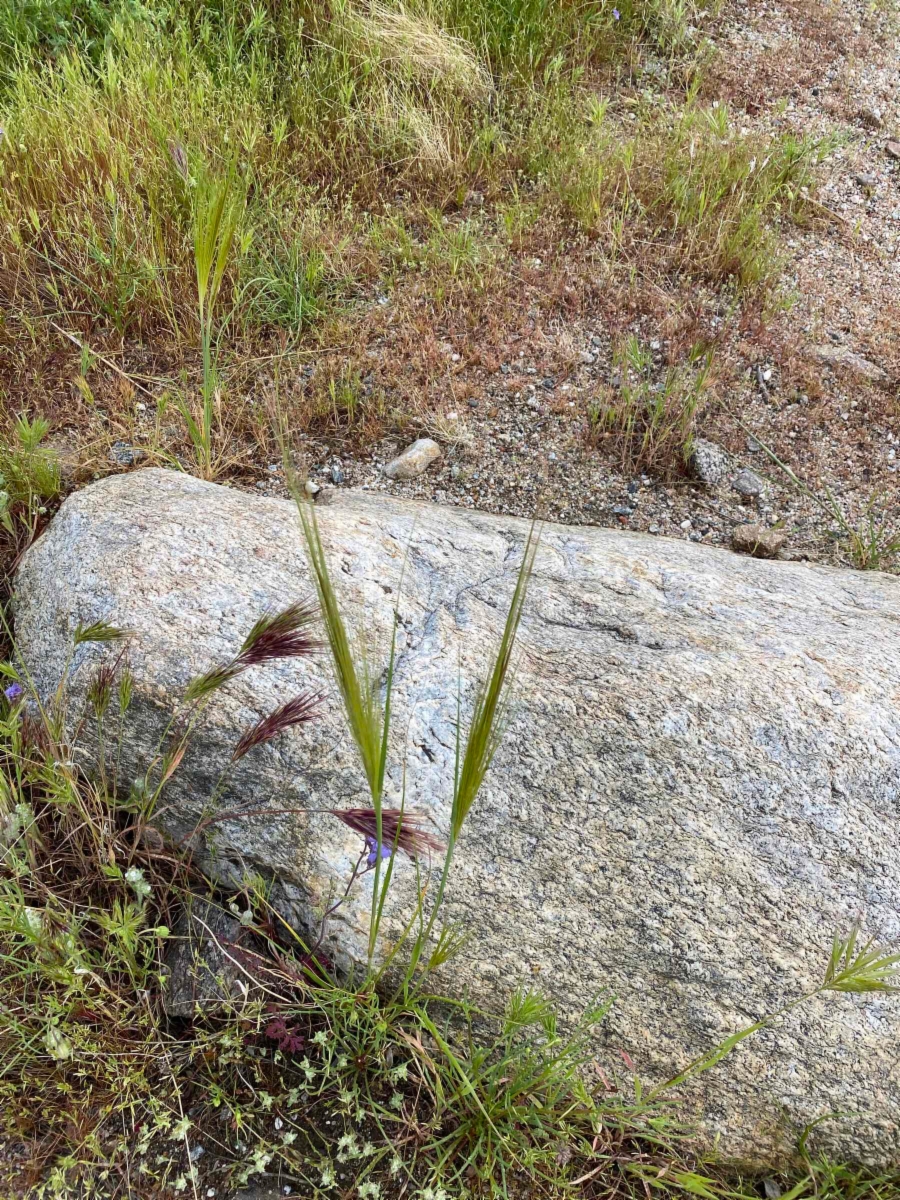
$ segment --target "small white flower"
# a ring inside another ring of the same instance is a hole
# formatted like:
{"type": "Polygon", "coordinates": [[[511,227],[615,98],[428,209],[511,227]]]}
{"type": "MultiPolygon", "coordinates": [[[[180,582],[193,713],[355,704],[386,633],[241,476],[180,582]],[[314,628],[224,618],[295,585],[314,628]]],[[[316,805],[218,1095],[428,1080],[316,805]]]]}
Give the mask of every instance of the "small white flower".
{"type": "Polygon", "coordinates": [[[272,1156],[264,1151],[260,1148],[255,1151],[252,1164],[253,1171],[257,1173],[262,1173],[270,1163],[272,1156]]]}
{"type": "Polygon", "coordinates": [[[172,1140],[177,1140],[185,1137],[191,1126],[190,1119],[186,1116],[182,1116],[172,1127],[168,1137],[172,1140]]]}
{"type": "Polygon", "coordinates": [[[25,906],[23,909],[24,922],[27,933],[36,938],[41,936],[43,925],[43,911],[37,908],[25,906]]]}
{"type": "Polygon", "coordinates": [[[140,900],[144,900],[150,896],[151,892],[151,887],[144,874],[142,868],[132,867],[125,872],[125,880],[131,887],[136,897],[140,900]]]}
{"type": "Polygon", "coordinates": [[[29,827],[34,821],[34,814],[30,805],[24,802],[19,802],[13,810],[17,827],[15,830],[16,834],[23,829],[29,827]]]}
{"type": "Polygon", "coordinates": [[[342,1163],[360,1157],[360,1150],[354,1134],[344,1134],[338,1141],[337,1145],[338,1149],[337,1160],[342,1163]]]}

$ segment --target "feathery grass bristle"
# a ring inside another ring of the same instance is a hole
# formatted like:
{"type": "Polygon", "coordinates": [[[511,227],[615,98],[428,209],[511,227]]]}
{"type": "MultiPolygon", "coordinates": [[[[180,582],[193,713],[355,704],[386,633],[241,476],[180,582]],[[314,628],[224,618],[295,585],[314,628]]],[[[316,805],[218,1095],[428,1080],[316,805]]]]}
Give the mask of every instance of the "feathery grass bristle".
{"type": "Polygon", "coordinates": [[[184,695],[184,702],[190,704],[200,700],[218,689],[241,673],[243,667],[236,658],[231,662],[222,666],[218,666],[203,674],[194,678],[189,684],[184,695]]]}
{"type": "Polygon", "coordinates": [[[870,939],[859,947],[859,926],[856,922],[844,939],[836,935],[833,941],[832,951],[821,990],[859,993],[875,991],[890,992],[900,992],[900,953],[896,953],[870,939]]]}
{"type": "Polygon", "coordinates": [[[315,620],[318,614],[317,606],[312,599],[307,598],[296,602],[281,612],[267,612],[257,620],[241,647],[238,658],[245,666],[256,665],[279,659],[312,655],[322,648],[322,643],[309,634],[308,628],[315,620]]]}
{"type": "Polygon", "coordinates": [[[78,646],[85,643],[103,643],[121,640],[130,636],[130,631],[116,627],[105,621],[101,620],[89,625],[78,624],[73,636],[74,645],[78,646]]]}
{"type": "Polygon", "coordinates": [[[87,698],[99,719],[102,717],[109,705],[114,687],[118,665],[118,660],[112,663],[104,663],[100,665],[92,677],[87,689],[87,698]]]}
{"type": "Polygon", "coordinates": [[[271,740],[288,729],[300,724],[308,723],[318,717],[324,696],[320,693],[306,691],[292,698],[261,719],[244,733],[233,751],[232,762],[239,760],[253,747],[271,740]]]}
{"type": "Polygon", "coordinates": [[[279,612],[268,611],[258,619],[245,639],[238,654],[228,662],[217,666],[192,680],[185,691],[184,703],[197,702],[235,678],[248,668],[287,658],[311,656],[319,651],[321,643],[310,635],[308,627],[316,618],[317,612],[315,604],[307,599],[296,602],[279,612]]]}

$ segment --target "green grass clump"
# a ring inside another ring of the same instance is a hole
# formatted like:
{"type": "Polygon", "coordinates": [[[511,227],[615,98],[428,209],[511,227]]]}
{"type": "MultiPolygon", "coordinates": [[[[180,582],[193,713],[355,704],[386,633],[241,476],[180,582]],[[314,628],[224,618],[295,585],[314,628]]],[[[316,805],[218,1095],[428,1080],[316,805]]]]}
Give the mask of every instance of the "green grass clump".
{"type": "Polygon", "coordinates": [[[143,7],[138,3],[109,4],[99,0],[8,0],[0,14],[0,92],[19,67],[65,55],[75,46],[94,62],[101,56],[105,41],[116,21],[141,12],[143,7]]]}
{"type": "Polygon", "coordinates": [[[37,518],[45,511],[45,505],[56,499],[61,491],[61,477],[58,459],[45,440],[49,431],[49,423],[41,417],[29,418],[28,414],[22,413],[13,419],[10,439],[0,441],[0,521],[8,534],[15,535],[18,527],[23,527],[24,536],[35,534],[37,518]]]}
{"type": "MultiPolygon", "coordinates": [[[[21,1],[6,18],[9,53],[2,85],[4,190],[0,202],[0,287],[11,310],[34,314],[47,308],[106,322],[120,333],[207,344],[210,332],[196,306],[197,223],[209,180],[230,175],[248,202],[233,231],[235,245],[222,274],[221,324],[233,341],[284,327],[296,333],[319,313],[324,280],[344,266],[342,249],[330,256],[315,241],[321,204],[332,213],[345,237],[353,238],[393,191],[411,187],[441,207],[473,185],[507,193],[534,144],[550,146],[573,133],[572,114],[582,108],[586,74],[689,21],[689,8],[661,0],[596,6],[530,1],[430,0],[412,9],[383,3],[293,3],[273,7],[167,0],[149,10],[137,4],[94,5],[56,2],[35,5],[50,33],[20,33],[29,20],[21,1]],[[182,147],[187,172],[172,161],[172,146],[182,147]]],[[[762,210],[783,199],[810,153],[781,147],[766,166],[747,167],[757,148],[742,152],[717,113],[690,108],[667,139],[648,126],[638,141],[655,143],[643,153],[611,129],[584,127],[572,151],[583,165],[564,189],[581,218],[599,228],[628,194],[661,232],[695,230],[683,256],[746,276],[756,229],[721,221],[726,191],[733,210],[762,210]],[[723,226],[718,250],[708,246],[715,222],[723,226]],[[647,165],[663,148],[662,173],[647,165]],[[684,164],[687,145],[696,146],[689,172],[684,164]]],[[[466,234],[461,245],[446,247],[455,273],[472,257],[466,234]]]]}
{"type": "MultiPolygon", "coordinates": [[[[587,230],[604,257],[644,261],[758,296],[778,284],[778,217],[800,216],[821,148],[801,141],[740,137],[723,106],[702,108],[685,86],[698,71],[704,13],[684,0],[600,0],[587,6],[568,0],[339,0],[254,4],[238,0],[161,0],[149,7],[136,0],[15,0],[0,17],[0,171],[0,288],[5,332],[19,364],[57,337],[102,351],[106,371],[148,357],[131,377],[138,387],[179,411],[188,441],[179,457],[207,477],[240,460],[256,433],[240,392],[243,363],[273,362],[326,338],[315,326],[331,315],[330,332],[351,343],[373,300],[402,282],[444,313],[489,290],[510,251],[587,230]],[[630,87],[646,65],[660,91],[630,87]],[[228,201],[218,213],[215,190],[227,189],[228,201]]],[[[294,389],[300,423],[335,425],[340,434],[369,428],[340,403],[325,404],[318,384],[294,389]]],[[[81,373],[81,421],[92,424],[101,406],[81,373]]],[[[178,451],[168,432],[158,457],[170,462],[178,451]]],[[[422,305],[402,318],[415,325],[422,305]]]]}
{"type": "Polygon", "coordinates": [[[667,246],[674,266],[718,283],[732,279],[745,289],[761,289],[778,277],[777,221],[782,217],[802,215],[817,164],[830,148],[827,144],[785,135],[771,142],[743,134],[733,123],[726,106],[716,103],[706,108],[690,100],[681,111],[659,106],[637,107],[636,124],[627,129],[613,121],[605,104],[592,104],[588,113],[593,132],[557,170],[561,192],[580,220],[593,231],[604,234],[619,252],[627,251],[632,239],[647,237],[667,246]]]}
{"type": "Polygon", "coordinates": [[[653,351],[632,334],[616,354],[616,366],[620,379],[617,389],[608,389],[591,406],[588,413],[589,437],[597,441],[610,441],[618,452],[624,469],[631,473],[638,470],[655,472],[666,479],[684,474],[692,453],[695,434],[706,400],[713,355],[699,347],[693,349],[686,364],[668,367],[660,373],[656,372],[653,351]]]}

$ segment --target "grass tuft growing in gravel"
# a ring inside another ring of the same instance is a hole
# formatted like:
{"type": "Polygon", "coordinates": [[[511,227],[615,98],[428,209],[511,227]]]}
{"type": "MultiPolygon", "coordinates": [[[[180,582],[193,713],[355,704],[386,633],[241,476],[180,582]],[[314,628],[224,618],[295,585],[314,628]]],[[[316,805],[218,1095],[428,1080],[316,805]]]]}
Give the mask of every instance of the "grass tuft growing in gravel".
{"type": "Polygon", "coordinates": [[[777,279],[780,267],[775,229],[778,216],[800,217],[814,185],[816,166],[829,151],[829,144],[787,135],[767,143],[739,129],[724,104],[701,105],[690,96],[681,108],[639,99],[626,111],[627,126],[614,119],[604,103],[591,103],[585,140],[577,145],[571,164],[562,166],[561,188],[576,215],[588,228],[605,237],[617,253],[633,252],[635,243],[646,238],[666,244],[678,269],[721,283],[730,279],[744,289],[766,289],[777,279]]]}
{"type": "Polygon", "coordinates": [[[615,387],[608,390],[589,411],[589,436],[596,441],[612,441],[627,472],[652,471],[668,479],[684,473],[690,460],[696,431],[705,401],[713,354],[699,346],[694,348],[686,365],[669,367],[661,380],[653,381],[654,358],[652,349],[632,336],[626,340],[616,357],[618,375],[615,387]]]}

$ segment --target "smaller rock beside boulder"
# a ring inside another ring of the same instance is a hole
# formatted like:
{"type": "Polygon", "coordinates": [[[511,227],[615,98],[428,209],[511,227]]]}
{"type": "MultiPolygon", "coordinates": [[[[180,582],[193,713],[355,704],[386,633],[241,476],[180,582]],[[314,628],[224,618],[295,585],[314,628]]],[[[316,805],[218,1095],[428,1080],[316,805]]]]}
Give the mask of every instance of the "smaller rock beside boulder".
{"type": "Polygon", "coordinates": [[[784,530],[767,527],[758,523],[746,523],[736,526],[732,533],[732,546],[735,551],[760,558],[777,558],[786,541],[787,535],[784,530]]]}
{"type": "Polygon", "coordinates": [[[716,487],[725,477],[729,468],[729,456],[721,446],[705,439],[698,438],[694,442],[688,462],[688,469],[691,476],[706,487],[716,487]]]}
{"type": "Polygon", "coordinates": [[[109,460],[116,465],[125,468],[135,466],[142,462],[146,457],[146,451],[133,446],[126,442],[121,440],[113,443],[109,451],[109,460]]]}
{"type": "Polygon", "coordinates": [[[880,110],[871,106],[860,108],[856,115],[861,124],[870,129],[879,130],[884,127],[884,120],[880,110]]]}
{"type": "Polygon", "coordinates": [[[406,480],[415,478],[423,474],[429,465],[441,458],[441,449],[433,439],[423,438],[416,441],[383,468],[383,472],[389,479],[406,480]]]}

